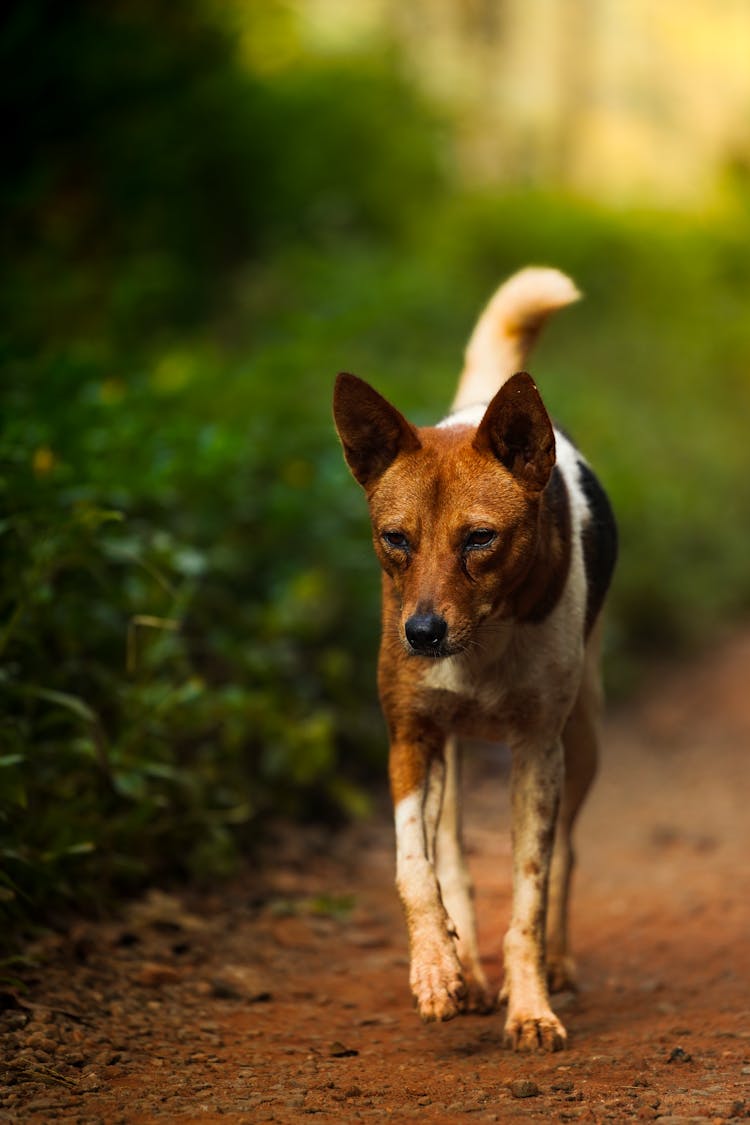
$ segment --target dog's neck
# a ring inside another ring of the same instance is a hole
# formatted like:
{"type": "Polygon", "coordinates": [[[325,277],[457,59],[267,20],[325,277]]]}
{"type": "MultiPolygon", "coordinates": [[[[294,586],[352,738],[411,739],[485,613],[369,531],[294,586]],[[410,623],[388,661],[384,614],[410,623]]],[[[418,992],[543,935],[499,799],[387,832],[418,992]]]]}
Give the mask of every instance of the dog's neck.
{"type": "Polygon", "coordinates": [[[570,566],[571,552],[571,514],[566,485],[561,472],[556,467],[541,497],[535,555],[525,578],[510,600],[510,616],[519,623],[537,623],[543,620],[556,605],[563,591],[570,566]]]}

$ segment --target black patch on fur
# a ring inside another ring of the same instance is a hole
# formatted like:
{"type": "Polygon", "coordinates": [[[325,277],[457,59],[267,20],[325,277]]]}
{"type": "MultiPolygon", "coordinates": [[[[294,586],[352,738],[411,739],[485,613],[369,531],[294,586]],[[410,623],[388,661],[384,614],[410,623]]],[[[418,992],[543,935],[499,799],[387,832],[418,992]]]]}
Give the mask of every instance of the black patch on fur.
{"type": "Polygon", "coordinates": [[[591,631],[601,609],[612,578],[618,551],[618,533],[614,514],[607,495],[595,475],[586,463],[578,460],[579,481],[589,510],[589,517],[582,528],[582,541],[587,585],[586,636],[591,631]]]}
{"type": "Polygon", "coordinates": [[[568,576],[571,553],[571,516],[568,490],[563,474],[556,464],[552,470],[549,481],[545,489],[545,500],[551,519],[549,534],[557,540],[558,550],[555,560],[555,564],[544,588],[538,591],[532,604],[518,619],[524,622],[538,623],[544,620],[556,606],[562,594],[568,576]]]}

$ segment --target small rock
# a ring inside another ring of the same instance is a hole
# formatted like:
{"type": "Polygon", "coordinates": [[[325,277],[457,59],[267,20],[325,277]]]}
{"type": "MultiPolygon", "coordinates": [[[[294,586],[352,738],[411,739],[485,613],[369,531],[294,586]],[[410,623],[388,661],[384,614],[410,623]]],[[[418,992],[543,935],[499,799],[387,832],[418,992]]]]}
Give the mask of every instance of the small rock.
{"type": "Polygon", "coordinates": [[[21,1009],[23,1006],[13,992],[4,989],[0,991],[0,1011],[14,1010],[21,1009]]]}
{"type": "Polygon", "coordinates": [[[717,1115],[723,1118],[746,1117],[747,1104],[745,1100],[735,1099],[720,1106],[717,1115]]]}
{"type": "Polygon", "coordinates": [[[127,911],[128,920],[135,930],[148,927],[160,930],[170,930],[177,931],[184,930],[197,931],[204,928],[203,920],[187,912],[178,898],[153,888],[140,901],[130,904],[127,911]]]}
{"type": "Polygon", "coordinates": [[[214,997],[221,999],[244,1000],[251,1003],[258,1003],[271,1001],[272,997],[266,976],[248,966],[234,965],[226,965],[218,978],[214,978],[211,982],[211,986],[214,997]]]}
{"type": "MultiPolygon", "coordinates": [[[[31,1018],[29,1013],[24,1010],[10,1011],[5,1014],[4,1022],[9,1031],[20,1030],[26,1027],[31,1018]]],[[[3,1009],[0,1004],[0,1011],[3,1009]]]]}
{"type": "Polygon", "coordinates": [[[217,978],[210,982],[210,991],[212,996],[217,999],[221,999],[238,1000],[242,999],[242,994],[235,986],[223,980],[217,978]]]}
{"type": "Polygon", "coordinates": [[[349,1048],[344,1045],[341,1042],[337,1041],[332,1043],[329,1049],[329,1053],[330,1057],[339,1058],[345,1058],[358,1056],[359,1052],[357,1049],[349,1048]]]}
{"type": "Polygon", "coordinates": [[[692,1056],[681,1047],[678,1046],[672,1050],[667,1060],[668,1063],[678,1062],[679,1063],[689,1063],[693,1061],[692,1056]]]}
{"type": "Polygon", "coordinates": [[[27,1037],[26,1042],[27,1046],[38,1050],[53,1051],[57,1048],[58,1044],[56,1040],[52,1039],[46,1031],[40,1031],[34,1032],[27,1037]]]}
{"type": "Polygon", "coordinates": [[[508,1087],[512,1096],[519,1099],[537,1096],[540,1094],[540,1089],[536,1083],[528,1079],[517,1079],[510,1082],[508,1087]]]}
{"type": "Polygon", "coordinates": [[[79,1050],[75,1049],[71,1049],[62,1053],[61,1058],[67,1065],[78,1068],[82,1068],[85,1064],[87,1060],[87,1056],[79,1050]]]}
{"type": "Polygon", "coordinates": [[[179,972],[169,965],[155,962],[148,962],[142,964],[135,977],[136,982],[146,987],[159,987],[164,984],[174,983],[181,978],[179,972]]]}

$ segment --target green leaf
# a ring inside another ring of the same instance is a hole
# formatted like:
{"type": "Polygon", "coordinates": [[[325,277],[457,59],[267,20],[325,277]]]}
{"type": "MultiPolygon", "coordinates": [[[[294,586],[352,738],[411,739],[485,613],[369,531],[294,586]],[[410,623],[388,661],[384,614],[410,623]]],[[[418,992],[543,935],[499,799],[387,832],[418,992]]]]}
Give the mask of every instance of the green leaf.
{"type": "Polygon", "coordinates": [[[27,686],[24,690],[27,695],[44,700],[68,710],[82,720],[90,724],[98,725],[98,717],[91,707],[79,697],[65,692],[31,686],[27,686]]]}
{"type": "Polygon", "coordinates": [[[69,846],[64,850],[64,854],[73,856],[89,854],[95,851],[96,847],[94,843],[90,841],[83,841],[69,846]]]}

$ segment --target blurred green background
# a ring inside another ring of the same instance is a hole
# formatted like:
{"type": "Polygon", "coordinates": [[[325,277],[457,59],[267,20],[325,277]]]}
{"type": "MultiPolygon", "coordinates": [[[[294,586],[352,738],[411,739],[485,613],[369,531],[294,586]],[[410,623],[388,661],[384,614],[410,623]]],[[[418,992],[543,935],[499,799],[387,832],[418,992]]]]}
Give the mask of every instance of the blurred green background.
{"type": "Polygon", "coordinates": [[[545,2],[300,2],[26,0],[10,7],[0,31],[0,82],[6,113],[2,186],[3,369],[0,384],[0,928],[9,933],[70,903],[92,907],[151,878],[227,874],[273,816],[338,818],[367,812],[367,792],[384,776],[385,740],[374,692],[379,587],[362,497],[345,470],[329,414],[333,376],[342,368],[369,378],[418,422],[434,421],[450,401],[464,343],[479,308],[505,274],[532,262],[570,271],[587,298],[549,326],[531,367],[552,410],[590,456],[612,496],[622,529],[622,559],[612,600],[608,645],[611,692],[631,691],[653,655],[678,654],[749,611],[747,427],[750,414],[750,177],[746,139],[748,15],[739,4],[719,32],[699,2],[600,6],[576,0],[550,23],[545,2]]]}

